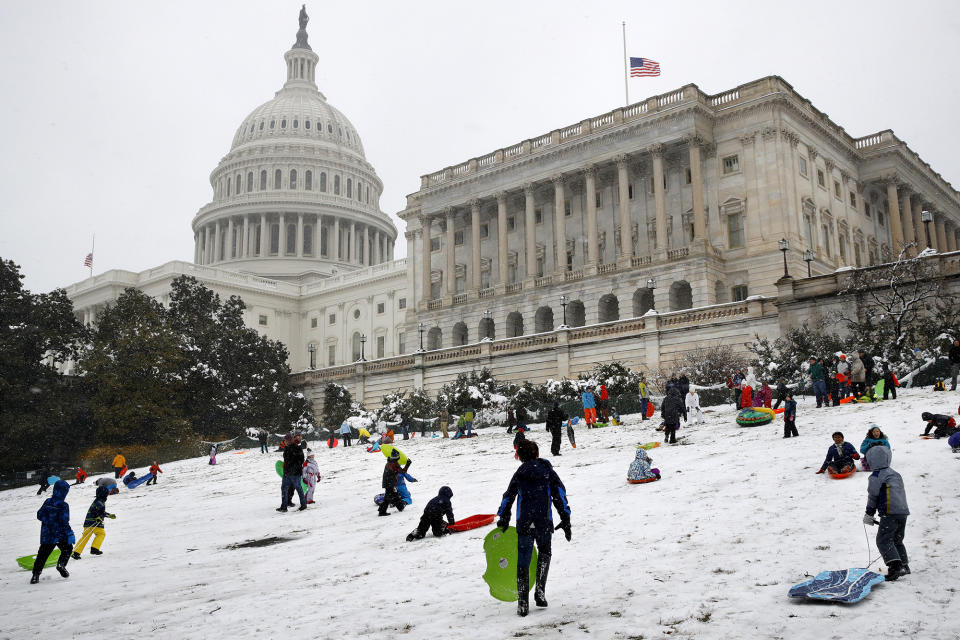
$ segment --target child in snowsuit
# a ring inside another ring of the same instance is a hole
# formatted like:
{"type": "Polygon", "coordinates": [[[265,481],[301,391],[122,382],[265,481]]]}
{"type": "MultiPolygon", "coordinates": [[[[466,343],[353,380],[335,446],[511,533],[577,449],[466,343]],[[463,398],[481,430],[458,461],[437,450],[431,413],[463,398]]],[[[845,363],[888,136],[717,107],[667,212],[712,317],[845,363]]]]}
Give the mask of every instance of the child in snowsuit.
{"type": "Polygon", "coordinates": [[[217,444],[211,446],[209,454],[209,465],[217,465],[216,459],[217,449],[217,444]]]}
{"type": "Polygon", "coordinates": [[[36,495],[40,495],[48,489],[50,485],[48,481],[49,472],[46,468],[39,470],[39,488],[36,495]]]}
{"type": "Polygon", "coordinates": [[[339,431],[340,436],[343,441],[344,446],[352,446],[352,428],[348,422],[344,421],[341,425],[339,431]]]}
{"type": "Polygon", "coordinates": [[[684,405],[679,395],[679,389],[672,388],[664,400],[661,409],[661,415],[664,422],[665,442],[670,443],[676,443],[675,431],[679,427],[679,422],[684,410],[684,405]]]}
{"type": "Polygon", "coordinates": [[[688,415],[693,415],[695,418],[695,423],[700,425],[703,421],[703,416],[700,404],[699,394],[694,389],[690,389],[685,398],[686,412],[687,410],[688,415]]]}
{"type": "Polygon", "coordinates": [[[84,483],[87,477],[87,473],[80,467],[76,467],[76,480],[75,484],[80,484],[84,483]]]}
{"type": "MultiPolygon", "coordinates": [[[[890,443],[878,425],[872,424],[860,446],[860,453],[865,455],[870,448],[874,446],[885,446],[890,449],[890,443]]],[[[871,469],[864,456],[864,458],[861,464],[865,472],[871,469]]]]}
{"type": "Polygon", "coordinates": [[[559,402],[554,402],[552,407],[546,417],[546,426],[547,430],[551,435],[551,453],[555,456],[561,455],[560,453],[561,433],[563,424],[567,417],[559,407],[559,402]]]}
{"type": "Polygon", "coordinates": [[[115,519],[116,515],[106,512],[105,503],[110,491],[105,487],[101,486],[96,489],[96,498],[90,505],[83,524],[84,530],[78,543],[74,549],[71,557],[76,560],[81,559],[81,555],[87,542],[93,537],[94,541],[91,546],[91,554],[96,555],[102,555],[101,547],[105,537],[104,518],[115,519]]]}
{"type": "Polygon", "coordinates": [[[848,470],[854,466],[853,460],[859,459],[860,457],[853,445],[844,441],[844,437],[842,433],[838,431],[832,435],[834,444],[829,447],[827,454],[822,466],[816,473],[823,473],[829,467],[832,473],[840,473],[848,470]]]}
{"type": "Polygon", "coordinates": [[[162,469],[159,466],[158,462],[155,460],[149,469],[149,473],[153,474],[152,478],[146,482],[146,485],[157,484],[158,474],[163,473],[162,469]]]}
{"type": "Polygon", "coordinates": [[[896,388],[898,385],[898,381],[894,373],[890,369],[888,364],[885,361],[882,366],[883,367],[882,372],[884,382],[883,393],[883,399],[888,400],[888,395],[892,394],[892,399],[896,399],[896,388]]]}
{"type": "Polygon", "coordinates": [[[260,445],[260,449],[261,453],[268,453],[268,433],[262,429],[258,431],[257,438],[260,445]]]}
{"type": "Polygon", "coordinates": [[[397,508],[398,511],[402,511],[406,506],[399,495],[396,488],[398,475],[402,470],[399,464],[400,452],[394,449],[391,453],[387,461],[383,472],[382,481],[382,487],[384,490],[384,498],[379,507],[378,516],[385,516],[390,515],[387,510],[391,505],[397,508]]]}
{"type": "Polygon", "coordinates": [[[319,467],[315,459],[315,455],[309,448],[307,451],[308,455],[303,467],[303,480],[307,483],[306,504],[314,504],[313,496],[316,484],[320,480],[319,467]]]}
{"type": "Polygon", "coordinates": [[[517,453],[519,445],[526,439],[525,434],[526,429],[525,425],[518,425],[516,429],[515,437],[513,442],[513,446],[515,451],[515,459],[518,459],[519,454],[517,453]]]}
{"type": "Polygon", "coordinates": [[[827,379],[827,389],[829,397],[832,401],[832,406],[840,406],[839,384],[836,372],[831,372],[827,379]]]}
{"type": "Polygon", "coordinates": [[[784,413],[784,433],[783,438],[796,437],[799,435],[795,424],[796,416],[797,404],[793,397],[792,392],[788,391],[785,396],[784,413]]]}
{"type": "Polygon", "coordinates": [[[934,430],[933,435],[935,438],[948,437],[957,431],[956,422],[952,417],[942,414],[934,414],[927,412],[922,412],[922,419],[927,423],[924,431],[922,435],[925,436],[929,435],[931,430],[934,430]]]}
{"type": "Polygon", "coordinates": [[[453,494],[452,490],[447,486],[442,486],[437,495],[427,503],[417,528],[406,537],[407,542],[424,538],[428,529],[432,529],[433,536],[440,537],[448,533],[447,526],[453,524],[455,520],[450,500],[453,494]],[[446,516],[446,522],[443,521],[446,516]]]}
{"type": "Polygon", "coordinates": [[[873,446],[866,452],[866,460],[872,471],[868,481],[868,495],[865,514],[863,520],[865,524],[876,524],[873,517],[876,512],[880,517],[879,527],[876,539],[876,544],[889,570],[885,577],[887,581],[894,581],[899,577],[910,573],[907,553],[903,543],[907,518],[909,514],[902,477],[889,467],[892,454],[889,448],[884,446],[873,446]]]}
{"type": "Polygon", "coordinates": [[[651,469],[652,459],[648,455],[644,448],[638,446],[635,459],[631,464],[628,470],[627,481],[635,481],[644,480],[652,478],[660,478],[659,470],[651,469]]]}
{"type": "Polygon", "coordinates": [[[65,502],[70,486],[65,480],[59,480],[54,485],[51,498],[46,499],[37,513],[37,519],[41,521],[40,544],[34,564],[30,583],[35,584],[39,582],[39,578],[45,563],[54,547],[58,547],[61,551],[56,568],[63,578],[69,578],[69,572],[65,569],[76,540],[69,522],[69,505],[65,502]]]}
{"type": "Polygon", "coordinates": [[[545,589],[552,554],[551,543],[554,529],[551,502],[560,515],[561,523],[555,528],[563,530],[568,542],[571,538],[570,508],[567,502],[565,488],[549,461],[539,458],[537,443],[525,439],[518,451],[522,463],[512,477],[498,510],[497,526],[505,532],[509,528],[512,504],[516,498],[518,505],[516,524],[518,539],[517,585],[518,599],[518,615],[527,616],[529,609],[529,567],[535,541],[539,553],[536,573],[535,600],[537,606],[546,608],[545,589]]]}
{"type": "Polygon", "coordinates": [[[581,398],[585,419],[588,429],[592,428],[597,419],[596,416],[596,400],[591,387],[589,387],[582,393],[581,398]]]}

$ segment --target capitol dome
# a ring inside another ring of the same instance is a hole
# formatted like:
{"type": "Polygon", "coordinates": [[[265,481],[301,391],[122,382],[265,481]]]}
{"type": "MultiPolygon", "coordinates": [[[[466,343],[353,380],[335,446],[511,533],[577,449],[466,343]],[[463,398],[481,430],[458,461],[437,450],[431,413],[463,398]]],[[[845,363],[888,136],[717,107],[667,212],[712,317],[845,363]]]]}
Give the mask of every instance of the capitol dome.
{"type": "Polygon", "coordinates": [[[212,264],[275,279],[321,277],[391,261],[397,230],[378,206],[383,184],[366,159],[359,134],[351,122],[325,99],[314,81],[318,58],[307,42],[305,10],[301,12],[296,44],[284,55],[288,78],[275,97],[253,110],[237,128],[230,150],[210,175],[214,199],[197,213],[192,224],[195,237],[195,263],[212,264]]]}

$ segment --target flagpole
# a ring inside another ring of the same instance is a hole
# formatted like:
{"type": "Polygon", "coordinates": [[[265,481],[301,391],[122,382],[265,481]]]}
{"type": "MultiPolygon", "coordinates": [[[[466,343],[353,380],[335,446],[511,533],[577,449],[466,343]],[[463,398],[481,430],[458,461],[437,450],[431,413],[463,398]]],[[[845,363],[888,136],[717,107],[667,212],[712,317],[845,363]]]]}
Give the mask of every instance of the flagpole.
{"type": "MultiPolygon", "coordinates": [[[[92,237],[91,254],[91,256],[93,256],[95,247],[95,232],[92,237]]],[[[89,269],[89,274],[92,278],[92,260],[91,258],[91,263],[89,269]]]]}
{"type": "Polygon", "coordinates": [[[628,76],[628,62],[626,46],[625,27],[625,21],[622,22],[623,44],[624,68],[625,101],[625,106],[629,106],[628,76]]]}

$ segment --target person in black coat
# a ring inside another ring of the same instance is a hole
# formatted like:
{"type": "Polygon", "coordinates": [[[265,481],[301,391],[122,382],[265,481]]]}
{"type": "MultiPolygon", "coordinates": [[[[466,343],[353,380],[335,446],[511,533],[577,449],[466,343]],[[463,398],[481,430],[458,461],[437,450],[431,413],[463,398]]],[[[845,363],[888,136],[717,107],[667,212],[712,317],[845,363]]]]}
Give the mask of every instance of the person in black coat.
{"type": "Polygon", "coordinates": [[[260,446],[261,453],[268,453],[268,434],[266,430],[262,429],[258,431],[257,438],[259,442],[260,446]]]}
{"type": "Polygon", "coordinates": [[[516,425],[516,420],[514,412],[512,409],[508,409],[507,414],[507,420],[508,424],[507,433],[512,433],[516,425]]]}
{"type": "Polygon", "coordinates": [[[789,391],[784,379],[781,378],[778,382],[776,389],[776,401],[773,406],[775,410],[779,407],[781,403],[786,401],[789,391]]]}
{"type": "Polygon", "coordinates": [[[676,438],[675,434],[676,430],[679,426],[680,419],[685,410],[684,402],[679,395],[679,388],[671,388],[664,400],[661,410],[661,417],[663,418],[665,431],[665,442],[670,443],[676,443],[676,438]]]}
{"type": "Polygon", "coordinates": [[[397,508],[398,511],[403,511],[406,505],[401,498],[396,488],[397,480],[399,474],[405,470],[399,466],[400,452],[394,449],[391,453],[384,468],[382,479],[382,487],[384,490],[384,498],[379,507],[378,516],[385,516],[390,515],[387,510],[391,505],[397,508]]]}
{"type": "Polygon", "coordinates": [[[276,510],[280,512],[286,512],[288,506],[292,506],[292,497],[294,490],[299,498],[300,505],[299,510],[304,511],[307,507],[301,482],[303,466],[305,460],[298,436],[288,434],[284,439],[285,443],[283,457],[283,475],[281,491],[282,497],[281,507],[276,510]]]}
{"type": "Polygon", "coordinates": [[[561,523],[555,528],[563,530],[567,541],[571,540],[570,508],[567,501],[565,488],[549,461],[539,458],[538,446],[531,440],[524,440],[518,452],[522,463],[512,477],[497,513],[499,517],[496,525],[505,532],[509,527],[513,502],[517,499],[518,507],[516,521],[518,537],[517,583],[518,601],[518,615],[526,616],[529,610],[529,568],[535,541],[538,551],[535,591],[535,599],[537,606],[546,608],[545,589],[552,553],[551,541],[554,529],[551,505],[560,513],[561,523]]]}
{"type": "Polygon", "coordinates": [[[39,479],[38,477],[39,488],[36,495],[40,495],[48,489],[50,485],[48,481],[48,477],[50,476],[49,470],[47,468],[43,468],[39,470],[39,479]]]}
{"type": "Polygon", "coordinates": [[[882,372],[884,383],[883,398],[884,400],[888,399],[888,395],[892,393],[892,399],[896,399],[897,397],[895,376],[889,366],[885,361],[882,365],[882,372]]]}
{"type": "Polygon", "coordinates": [[[951,386],[951,390],[957,390],[957,383],[958,373],[960,373],[960,338],[954,340],[949,352],[949,358],[951,365],[951,378],[952,382],[951,386]]]}
{"type": "Polygon", "coordinates": [[[857,352],[865,370],[866,382],[867,386],[871,386],[877,381],[874,377],[874,362],[873,357],[861,350],[857,352]]]}
{"type": "Polygon", "coordinates": [[[546,427],[552,438],[551,445],[551,452],[553,456],[561,456],[560,447],[563,423],[567,420],[567,416],[559,407],[559,402],[554,402],[553,406],[546,416],[546,427]]]}
{"type": "Polygon", "coordinates": [[[428,529],[431,528],[434,536],[439,537],[449,533],[447,527],[455,522],[451,501],[453,494],[452,490],[447,486],[442,486],[437,495],[427,503],[417,528],[406,537],[407,542],[424,538],[428,529]],[[446,516],[446,522],[443,521],[446,516]]]}
{"type": "Polygon", "coordinates": [[[681,397],[685,397],[689,393],[690,387],[690,382],[688,378],[685,373],[680,375],[678,381],[681,397]]]}

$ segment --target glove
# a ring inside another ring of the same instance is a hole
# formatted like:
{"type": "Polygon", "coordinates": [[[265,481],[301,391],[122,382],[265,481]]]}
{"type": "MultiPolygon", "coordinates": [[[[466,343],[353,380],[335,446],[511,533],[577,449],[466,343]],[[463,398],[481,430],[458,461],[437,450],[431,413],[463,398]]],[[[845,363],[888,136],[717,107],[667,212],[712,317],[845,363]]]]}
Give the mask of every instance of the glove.
{"type": "Polygon", "coordinates": [[[823,469],[821,469],[817,471],[816,474],[820,474],[824,473],[825,470],[823,469]]]}
{"type": "Polygon", "coordinates": [[[873,516],[869,515],[870,514],[865,514],[863,517],[863,523],[867,525],[875,525],[877,524],[873,516]]]}
{"type": "Polygon", "coordinates": [[[76,543],[76,539],[74,533],[71,531],[68,535],[67,541],[68,540],[69,545],[73,545],[76,543]]]}
{"type": "Polygon", "coordinates": [[[116,519],[116,516],[117,515],[108,513],[106,516],[107,517],[111,519],[116,519]]]}
{"type": "Polygon", "coordinates": [[[570,520],[563,520],[554,530],[563,530],[565,537],[568,542],[571,541],[572,533],[570,520]]]}
{"type": "Polygon", "coordinates": [[[509,520],[500,518],[502,519],[498,520],[498,521],[496,526],[502,530],[504,532],[506,532],[510,525],[509,520]]]}

